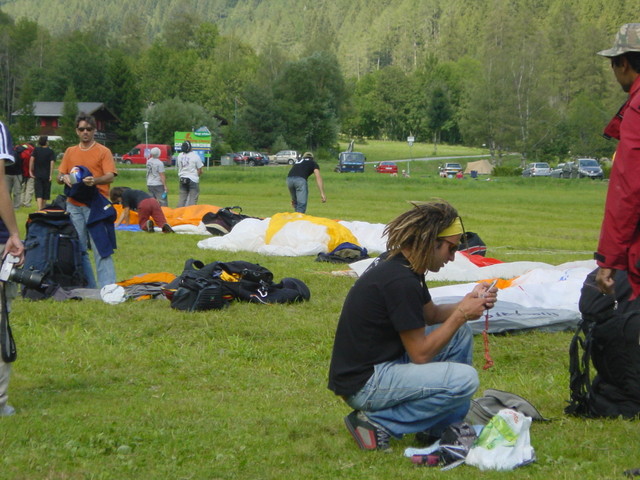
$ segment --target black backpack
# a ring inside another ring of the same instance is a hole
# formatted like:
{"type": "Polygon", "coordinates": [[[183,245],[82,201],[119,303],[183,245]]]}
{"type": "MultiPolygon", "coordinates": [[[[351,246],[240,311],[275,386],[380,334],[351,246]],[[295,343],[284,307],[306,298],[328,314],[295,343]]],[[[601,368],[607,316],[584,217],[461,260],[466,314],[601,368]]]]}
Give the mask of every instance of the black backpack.
{"type": "Polygon", "coordinates": [[[565,413],[585,417],[618,417],[633,418],[640,414],[640,298],[629,300],[632,291],[625,271],[618,271],[615,276],[615,296],[602,294],[598,289],[595,280],[596,270],[588,275],[582,287],[579,308],[582,314],[582,319],[571,342],[569,351],[570,361],[570,396],[569,404],[565,409],[565,413]],[[597,372],[592,380],[590,372],[590,362],[597,372]]]}
{"type": "Polygon", "coordinates": [[[242,214],[242,208],[238,206],[220,208],[217,212],[208,212],[203,216],[202,221],[205,227],[210,234],[218,236],[223,236],[230,232],[237,223],[247,218],[254,218],[242,214]],[[238,212],[234,212],[233,210],[238,210],[238,212]]]}
{"type": "Polygon", "coordinates": [[[273,273],[261,265],[243,261],[219,262],[214,262],[207,264],[197,260],[190,259],[185,262],[185,266],[182,274],[163,288],[163,292],[170,301],[172,308],[180,310],[197,311],[225,308],[233,300],[267,304],[272,303],[285,303],[309,300],[310,292],[306,285],[300,280],[291,278],[285,278],[279,283],[273,283],[273,273]]]}
{"type": "Polygon", "coordinates": [[[30,214],[26,223],[25,254],[23,273],[38,272],[44,277],[39,287],[31,287],[23,286],[22,295],[27,299],[38,300],[50,297],[57,287],[74,288],[86,287],[88,283],[82,265],[82,257],[79,239],[70,217],[66,211],[51,207],[30,214]]]}
{"type": "Polygon", "coordinates": [[[485,243],[476,232],[466,232],[461,236],[459,251],[464,252],[470,255],[478,255],[485,256],[487,248],[485,243]]]}

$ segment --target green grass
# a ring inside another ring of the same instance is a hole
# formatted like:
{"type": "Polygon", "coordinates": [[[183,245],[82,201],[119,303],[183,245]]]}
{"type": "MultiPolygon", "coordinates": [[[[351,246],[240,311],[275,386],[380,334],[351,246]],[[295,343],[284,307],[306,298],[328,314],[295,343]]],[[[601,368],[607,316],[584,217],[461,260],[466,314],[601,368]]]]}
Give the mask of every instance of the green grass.
{"type": "MultiPolygon", "coordinates": [[[[401,453],[412,444],[411,436],[394,443],[392,453],[360,452],[341,422],[350,409],[325,387],[336,320],[353,279],[330,274],[344,266],[315,262],[312,257],[267,257],[248,252],[234,253],[197,249],[198,236],[118,232],[119,247],[115,257],[118,279],[141,273],[163,271],[179,273],[185,260],[193,257],[206,261],[247,260],[269,267],[277,279],[290,275],[306,281],[313,295],[306,304],[262,306],[236,303],[224,311],[184,313],[171,310],[166,300],[132,302],[111,306],[97,301],[39,302],[15,301],[11,319],[19,353],[11,379],[10,400],[19,413],[0,420],[1,479],[301,479],[435,478],[445,473],[413,465],[401,453]]],[[[534,260],[555,264],[591,258],[598,235],[607,183],[538,178],[440,179],[433,162],[412,162],[410,179],[375,174],[369,166],[364,174],[336,174],[330,161],[321,164],[328,200],[323,205],[311,179],[309,215],[384,224],[409,207],[407,201],[443,197],[459,208],[467,230],[478,232],[488,246],[488,255],[507,261],[534,260]]],[[[622,470],[640,466],[636,422],[617,420],[580,420],[562,414],[568,395],[568,344],[572,333],[534,333],[490,337],[494,368],[480,372],[481,388],[501,388],[527,397],[552,422],[532,426],[531,440],[539,458],[535,464],[512,473],[484,472],[464,466],[447,473],[449,479],[467,478],[580,479],[620,478],[622,470]]],[[[245,214],[263,217],[291,209],[284,181],[288,167],[214,167],[204,173],[200,203],[243,206],[245,214]]],[[[122,171],[115,184],[143,188],[144,175],[138,171],[122,171]]],[[[170,205],[175,207],[177,183],[174,170],[169,171],[170,205]]],[[[482,365],[482,341],[476,338],[476,365],[482,365]]],[[[18,211],[22,226],[29,211],[18,211]]]]}

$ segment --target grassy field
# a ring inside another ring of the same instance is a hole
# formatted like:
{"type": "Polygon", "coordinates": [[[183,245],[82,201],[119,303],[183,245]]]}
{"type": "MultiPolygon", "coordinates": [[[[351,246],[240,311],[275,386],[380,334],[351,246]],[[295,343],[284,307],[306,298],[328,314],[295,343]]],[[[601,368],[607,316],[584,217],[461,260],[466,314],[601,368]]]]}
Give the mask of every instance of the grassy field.
{"type": "MultiPolygon", "coordinates": [[[[185,260],[245,260],[265,265],[278,279],[290,275],[305,280],[313,295],[306,304],[261,306],[237,303],[222,311],[185,314],[171,310],[166,300],[131,302],[111,306],[98,301],[40,302],[15,301],[11,319],[20,357],[14,365],[9,398],[18,414],[0,420],[1,479],[312,479],[435,478],[445,473],[413,465],[401,453],[413,443],[412,435],[394,443],[392,453],[360,452],[341,421],[350,409],[325,387],[335,325],[351,278],[331,274],[343,266],[315,262],[313,257],[267,257],[248,252],[232,253],[197,249],[198,236],[118,232],[119,247],[115,257],[118,279],[142,273],[165,271],[179,274],[185,260]]],[[[436,174],[437,162],[413,162],[409,179],[376,174],[368,165],[365,174],[334,174],[331,162],[321,164],[328,201],[322,205],[312,180],[308,214],[330,218],[385,223],[409,207],[407,201],[443,197],[458,207],[467,229],[479,233],[488,246],[488,255],[505,261],[534,260],[555,264],[591,258],[598,234],[607,182],[537,178],[440,179],[436,174]]],[[[539,461],[513,473],[484,472],[481,478],[562,479],[620,478],[623,470],[640,466],[636,422],[617,420],[580,420],[562,414],[568,395],[568,344],[572,333],[531,333],[490,337],[494,368],[480,372],[481,389],[498,388],[526,396],[552,422],[532,425],[531,439],[539,461]]],[[[285,183],[287,166],[253,168],[215,167],[204,172],[200,204],[241,205],[247,215],[265,217],[290,209],[285,183]]],[[[140,170],[122,170],[115,184],[143,188],[145,178],[140,170]]],[[[479,470],[465,466],[446,473],[451,480],[481,475],[479,470]]],[[[170,170],[170,207],[176,204],[177,179],[170,170]]],[[[476,338],[476,365],[482,365],[482,342],[476,338]]],[[[392,153],[385,157],[369,152],[369,159],[401,158],[392,153]]],[[[22,226],[29,211],[18,211],[22,226]]]]}

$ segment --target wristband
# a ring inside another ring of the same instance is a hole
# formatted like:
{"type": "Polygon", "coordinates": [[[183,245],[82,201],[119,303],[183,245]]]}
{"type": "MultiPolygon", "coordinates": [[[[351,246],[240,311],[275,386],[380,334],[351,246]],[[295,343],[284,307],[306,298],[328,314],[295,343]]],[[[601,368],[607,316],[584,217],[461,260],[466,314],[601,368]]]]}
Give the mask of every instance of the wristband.
{"type": "Polygon", "coordinates": [[[458,309],[463,315],[465,321],[468,321],[472,319],[461,307],[457,307],[458,309]]]}

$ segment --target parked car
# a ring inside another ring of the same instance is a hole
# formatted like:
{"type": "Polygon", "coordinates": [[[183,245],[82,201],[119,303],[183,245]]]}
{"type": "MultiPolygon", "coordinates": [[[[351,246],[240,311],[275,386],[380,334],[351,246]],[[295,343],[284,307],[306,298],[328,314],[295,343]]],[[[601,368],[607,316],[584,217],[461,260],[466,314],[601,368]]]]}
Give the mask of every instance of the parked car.
{"type": "Polygon", "coordinates": [[[265,164],[265,160],[262,153],[252,151],[242,151],[237,153],[242,157],[237,160],[235,156],[233,161],[238,164],[242,164],[252,166],[262,166],[268,164],[268,156],[265,164]]]}
{"type": "Polygon", "coordinates": [[[562,174],[563,168],[565,164],[563,163],[558,163],[557,167],[551,170],[550,177],[557,178],[562,178],[562,174]]]}
{"type": "Polygon", "coordinates": [[[449,162],[444,164],[439,167],[440,177],[453,177],[459,172],[463,170],[460,163],[453,162],[449,162]]]}
{"type": "Polygon", "coordinates": [[[171,160],[173,152],[173,149],[171,145],[157,144],[138,144],[121,157],[121,161],[126,164],[146,164],[147,159],[150,155],[149,153],[152,148],[157,147],[160,151],[159,160],[163,162],[167,166],[171,165],[171,160]]]}
{"type": "Polygon", "coordinates": [[[335,167],[335,171],[339,173],[352,172],[363,173],[365,169],[366,158],[364,154],[360,152],[343,152],[339,154],[339,164],[335,167]]]}
{"type": "Polygon", "coordinates": [[[596,159],[588,158],[580,158],[573,162],[566,163],[563,168],[563,178],[582,178],[603,179],[604,175],[603,171],[596,159]]]}
{"type": "Polygon", "coordinates": [[[551,169],[548,163],[544,162],[535,162],[533,163],[529,163],[523,171],[521,176],[525,177],[550,176],[551,172],[551,169]]]}
{"type": "Polygon", "coordinates": [[[395,162],[387,161],[383,161],[378,164],[375,169],[377,173],[381,173],[396,174],[396,176],[398,172],[398,168],[396,163],[395,162]]]}
{"type": "Polygon", "coordinates": [[[299,157],[298,152],[294,150],[283,150],[275,153],[275,162],[278,164],[287,164],[292,165],[299,157]]]}

